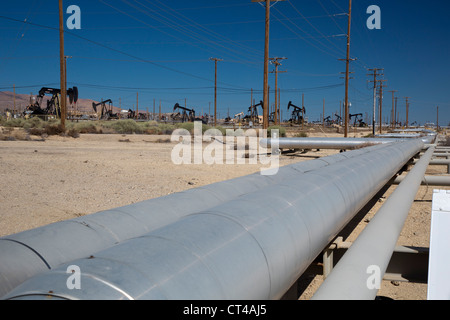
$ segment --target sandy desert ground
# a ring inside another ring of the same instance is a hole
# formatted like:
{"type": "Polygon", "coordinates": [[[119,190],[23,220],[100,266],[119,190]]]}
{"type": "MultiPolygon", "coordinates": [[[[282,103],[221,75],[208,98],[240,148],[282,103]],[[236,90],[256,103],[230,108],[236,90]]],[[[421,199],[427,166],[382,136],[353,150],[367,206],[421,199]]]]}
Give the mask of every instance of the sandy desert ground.
{"type": "MultiPolygon", "coordinates": [[[[55,222],[141,201],[200,186],[249,174],[257,171],[264,166],[260,164],[228,165],[174,165],[169,154],[176,143],[168,143],[169,136],[103,134],[99,135],[85,134],[77,138],[54,136],[46,137],[44,141],[40,141],[39,137],[31,137],[37,141],[0,141],[0,237],[55,222]]],[[[433,187],[422,186],[419,191],[414,204],[398,242],[401,245],[428,247],[432,195],[433,187]]],[[[426,300],[427,284],[395,283],[384,281],[379,295],[399,300],[426,300]]],[[[293,156],[281,156],[280,162],[281,166],[300,161],[305,161],[339,152],[332,150],[313,151],[293,156]]],[[[347,240],[352,241],[366,224],[382,204],[382,199],[369,213],[347,240]]],[[[306,300],[310,298],[323,279],[322,276],[316,276],[300,298],[306,300]]],[[[430,166],[427,174],[442,174],[446,172],[446,167],[430,166]]],[[[386,192],[385,197],[395,189],[394,185],[386,192]]]]}

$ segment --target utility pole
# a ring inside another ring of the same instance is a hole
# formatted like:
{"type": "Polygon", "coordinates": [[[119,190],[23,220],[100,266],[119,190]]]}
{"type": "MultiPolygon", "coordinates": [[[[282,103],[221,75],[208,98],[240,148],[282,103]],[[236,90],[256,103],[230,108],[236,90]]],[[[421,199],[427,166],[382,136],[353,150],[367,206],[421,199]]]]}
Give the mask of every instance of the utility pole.
{"type": "Polygon", "coordinates": [[[368,69],[368,70],[373,72],[373,74],[368,74],[368,76],[373,76],[374,78],[374,80],[372,81],[368,81],[374,83],[373,90],[373,110],[372,129],[372,134],[375,135],[376,119],[376,94],[377,84],[379,80],[378,81],[377,76],[383,76],[383,74],[381,73],[377,73],[383,71],[384,69],[375,68],[373,69],[368,69]]]}
{"type": "Polygon", "coordinates": [[[436,127],[436,131],[439,132],[439,106],[437,106],[437,120],[436,127]]]}
{"type": "Polygon", "coordinates": [[[305,115],[303,111],[304,109],[305,111],[304,106],[304,93],[302,93],[302,116],[303,118],[301,122],[302,126],[301,129],[303,133],[304,128],[305,116],[305,115]]]}
{"type": "Polygon", "coordinates": [[[63,9],[63,1],[59,0],[59,27],[60,49],[60,75],[61,97],[61,122],[62,130],[65,131],[66,107],[66,99],[67,101],[66,93],[65,78],[64,47],[64,32],[63,9]]]}
{"type": "Polygon", "coordinates": [[[387,87],[382,83],[386,81],[387,80],[379,80],[379,133],[382,134],[382,109],[383,91],[383,87],[387,87]]]}
{"type": "Polygon", "coordinates": [[[153,100],[153,107],[152,120],[155,120],[155,97],[153,100]]]}
{"type": "Polygon", "coordinates": [[[323,99],[323,114],[322,118],[323,122],[323,128],[325,128],[325,99],[323,99]]]}
{"type": "Polygon", "coordinates": [[[281,102],[281,91],[279,87],[278,89],[278,109],[280,113],[280,118],[279,116],[278,124],[281,124],[282,122],[282,117],[281,102]]]}
{"type": "MultiPolygon", "coordinates": [[[[72,58],[72,56],[64,56],[64,74],[65,80],[64,78],[65,86],[65,87],[67,91],[67,60],[68,58],[72,58]]],[[[66,111],[67,113],[67,108],[66,111]]]]}
{"type": "Polygon", "coordinates": [[[217,124],[217,116],[216,118],[217,110],[217,62],[219,61],[223,61],[223,59],[213,58],[208,59],[215,62],[215,82],[214,99],[214,125],[216,128],[217,124]]]}
{"type": "Polygon", "coordinates": [[[273,58],[270,58],[269,61],[270,59],[275,66],[275,71],[271,71],[270,73],[275,73],[275,105],[274,122],[276,126],[278,123],[278,98],[277,100],[278,92],[278,80],[277,82],[278,77],[278,73],[285,73],[288,71],[278,71],[278,66],[279,66],[283,65],[278,61],[280,60],[284,60],[288,58],[282,57],[283,58],[277,57],[273,58]]]}
{"type": "Polygon", "coordinates": [[[394,129],[398,128],[397,127],[397,125],[399,118],[399,116],[397,112],[398,98],[399,97],[395,97],[395,118],[394,129]]]}
{"type": "Polygon", "coordinates": [[[345,121],[344,138],[348,137],[348,133],[349,123],[348,124],[349,116],[349,101],[348,97],[349,79],[349,63],[354,60],[356,59],[350,59],[350,46],[351,24],[352,2],[352,0],[349,0],[348,26],[347,37],[347,53],[345,61],[346,61],[346,65],[345,86],[345,100],[344,104],[345,112],[345,121]]]}
{"type": "Polygon", "coordinates": [[[269,125],[269,109],[268,94],[269,96],[268,87],[268,75],[269,53],[269,37],[270,15],[270,2],[285,1],[283,0],[252,0],[252,2],[265,2],[265,39],[264,62],[264,69],[263,92],[263,129],[267,129],[269,125]]]}
{"type": "Polygon", "coordinates": [[[13,84],[13,98],[14,102],[13,107],[13,119],[16,112],[16,106],[15,91],[15,84],[13,84]]]}
{"type": "Polygon", "coordinates": [[[161,112],[161,99],[159,102],[159,122],[161,122],[162,115],[161,112]]]}
{"type": "Polygon", "coordinates": [[[409,126],[409,101],[410,97],[405,97],[406,101],[406,128],[410,127],[409,126]]]}
{"type": "Polygon", "coordinates": [[[395,119],[395,96],[395,92],[399,92],[396,90],[389,90],[391,91],[387,91],[392,93],[392,103],[391,120],[391,128],[394,129],[395,119]]]}
{"type": "Polygon", "coordinates": [[[139,118],[139,114],[138,99],[138,91],[137,93],[137,97],[136,106],[136,110],[135,119],[137,120],[139,118]]]}

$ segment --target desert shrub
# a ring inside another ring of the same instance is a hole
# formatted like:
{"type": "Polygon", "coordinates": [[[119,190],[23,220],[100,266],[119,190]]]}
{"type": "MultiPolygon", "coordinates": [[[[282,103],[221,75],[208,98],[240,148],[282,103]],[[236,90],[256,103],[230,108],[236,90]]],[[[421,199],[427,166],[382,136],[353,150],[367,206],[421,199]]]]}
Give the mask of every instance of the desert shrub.
{"type": "Polygon", "coordinates": [[[151,135],[157,135],[161,134],[161,131],[159,127],[146,127],[148,128],[144,128],[143,133],[151,135]]]}
{"type": "Polygon", "coordinates": [[[173,132],[176,128],[176,126],[169,124],[164,123],[160,123],[158,126],[158,130],[161,132],[158,134],[169,135],[167,134],[172,134],[173,132]]]}
{"type": "Polygon", "coordinates": [[[100,133],[97,127],[93,122],[89,121],[88,122],[84,122],[74,123],[70,124],[69,129],[69,131],[73,129],[79,133],[85,134],[90,133],[91,133],[95,134],[100,133]]]}
{"type": "Polygon", "coordinates": [[[18,140],[27,141],[31,140],[30,136],[29,135],[26,131],[21,128],[17,129],[7,130],[1,132],[0,135],[0,140],[5,141],[14,141],[18,140]]]}
{"type": "Polygon", "coordinates": [[[29,128],[28,131],[29,134],[32,135],[40,136],[45,133],[45,129],[41,128],[33,127],[31,128],[29,128]]]}
{"type": "Polygon", "coordinates": [[[300,132],[298,133],[297,133],[293,136],[296,137],[308,137],[308,134],[305,132],[300,132]]]}
{"type": "Polygon", "coordinates": [[[142,127],[137,124],[134,120],[130,119],[125,119],[127,120],[121,120],[109,122],[105,122],[101,124],[103,127],[112,129],[121,134],[125,134],[142,133],[143,131],[142,127]]]}
{"type": "Polygon", "coordinates": [[[23,127],[25,120],[24,119],[16,118],[18,119],[13,119],[4,122],[3,126],[8,127],[23,127]]]}
{"type": "Polygon", "coordinates": [[[181,129],[184,129],[188,131],[192,134],[194,133],[194,123],[192,122],[187,122],[179,124],[176,126],[181,129]]]}
{"type": "Polygon", "coordinates": [[[80,135],[78,131],[76,129],[72,128],[67,131],[67,135],[73,138],[78,138],[80,135]]]}
{"type": "Polygon", "coordinates": [[[24,119],[23,128],[27,130],[28,130],[31,128],[43,128],[45,123],[41,118],[37,117],[32,117],[32,118],[25,120],[24,119]]]}
{"type": "Polygon", "coordinates": [[[44,126],[45,133],[48,135],[60,135],[65,134],[65,131],[61,123],[55,123],[51,124],[49,123],[44,126]]]}

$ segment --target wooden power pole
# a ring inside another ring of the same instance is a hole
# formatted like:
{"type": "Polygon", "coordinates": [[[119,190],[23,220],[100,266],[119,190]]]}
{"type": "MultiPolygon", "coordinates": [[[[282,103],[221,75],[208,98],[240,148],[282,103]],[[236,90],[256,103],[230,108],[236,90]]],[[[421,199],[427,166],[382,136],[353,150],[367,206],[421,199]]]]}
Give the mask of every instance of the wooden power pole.
{"type": "Polygon", "coordinates": [[[214,58],[210,58],[210,60],[215,62],[215,82],[214,99],[214,125],[216,128],[217,124],[217,62],[219,61],[223,61],[222,59],[214,58]]]}
{"type": "Polygon", "coordinates": [[[344,135],[344,137],[348,137],[349,119],[349,99],[348,95],[349,83],[349,65],[350,61],[354,60],[355,59],[350,59],[350,43],[351,27],[352,5],[352,0],[349,0],[348,24],[347,37],[347,52],[345,61],[346,61],[345,85],[345,100],[344,105],[345,113],[344,111],[345,116],[344,135]]]}
{"type": "Polygon", "coordinates": [[[258,3],[265,2],[265,39],[264,62],[264,69],[263,92],[263,129],[267,129],[269,125],[269,107],[268,76],[269,52],[269,37],[270,15],[270,2],[286,1],[284,0],[252,0],[252,2],[260,2],[258,3]]]}
{"type": "Polygon", "coordinates": [[[436,127],[436,131],[439,132],[439,106],[437,106],[437,120],[436,127]]]}
{"type": "Polygon", "coordinates": [[[395,123],[395,92],[399,92],[396,90],[389,90],[391,91],[387,91],[392,93],[392,103],[391,120],[391,128],[394,129],[395,123]]]}
{"type": "Polygon", "coordinates": [[[369,76],[373,76],[374,78],[374,80],[368,82],[372,82],[374,83],[373,88],[373,110],[372,129],[372,134],[375,135],[376,125],[376,101],[377,93],[376,95],[377,84],[380,80],[376,78],[379,76],[383,76],[383,74],[378,72],[380,72],[384,70],[384,69],[375,68],[373,69],[368,69],[368,70],[373,72],[373,74],[368,74],[369,76]]]}
{"type": "Polygon", "coordinates": [[[383,87],[387,87],[382,83],[386,81],[387,80],[379,80],[379,133],[382,134],[382,110],[383,92],[383,87]]]}
{"type": "Polygon", "coordinates": [[[405,97],[406,101],[406,128],[410,127],[409,126],[409,101],[410,97],[405,97]]]}
{"type": "Polygon", "coordinates": [[[284,60],[288,58],[282,57],[283,58],[277,57],[274,58],[270,58],[270,59],[275,66],[275,71],[271,71],[270,73],[275,73],[275,107],[274,120],[274,124],[277,125],[278,123],[278,93],[278,73],[285,73],[288,71],[278,71],[278,66],[279,66],[283,65],[278,61],[280,60],[284,60]]]}
{"type": "Polygon", "coordinates": [[[61,111],[61,125],[64,132],[65,130],[66,108],[66,99],[67,101],[66,94],[65,75],[64,40],[64,32],[63,9],[63,1],[59,0],[59,27],[60,49],[60,75],[61,97],[60,105],[61,111]]]}
{"type": "Polygon", "coordinates": [[[139,112],[138,97],[138,93],[137,91],[136,102],[136,110],[135,119],[137,120],[139,117],[139,112]]]}

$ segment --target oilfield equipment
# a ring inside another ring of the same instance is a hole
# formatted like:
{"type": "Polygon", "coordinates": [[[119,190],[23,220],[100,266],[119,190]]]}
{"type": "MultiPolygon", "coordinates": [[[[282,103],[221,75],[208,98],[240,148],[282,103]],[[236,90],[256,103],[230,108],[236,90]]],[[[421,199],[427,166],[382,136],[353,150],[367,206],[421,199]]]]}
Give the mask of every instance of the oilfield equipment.
{"type": "Polygon", "coordinates": [[[205,119],[197,118],[195,115],[195,110],[180,106],[177,102],[173,107],[173,111],[172,120],[176,121],[176,120],[180,119],[182,123],[187,122],[189,122],[200,121],[205,124],[207,123],[205,119]],[[177,109],[179,109],[183,111],[181,112],[175,113],[177,109]]]}
{"type": "MultiPolygon", "coordinates": [[[[372,139],[377,142],[362,148],[317,159],[284,166],[273,176],[257,173],[69,220],[59,222],[0,238],[0,295],[5,299],[259,299],[278,299],[283,297],[315,260],[331,248],[342,230],[379,192],[407,170],[407,165],[414,167],[403,180],[397,181],[398,187],[376,215],[377,221],[364,237],[356,239],[350,250],[341,259],[347,268],[334,267],[314,299],[374,299],[378,290],[364,290],[367,276],[365,263],[378,264],[384,274],[405,219],[435,149],[435,136],[428,140],[421,138],[395,139],[372,139]],[[67,279],[75,267],[81,270],[81,288],[77,290],[68,289],[67,279]],[[374,260],[367,261],[367,256],[373,256],[374,260]],[[396,227],[386,229],[394,222],[396,227]],[[354,270],[353,265],[358,265],[360,269],[354,270]]],[[[335,149],[341,148],[345,141],[333,141],[335,149]]],[[[316,139],[314,147],[324,147],[320,140],[316,139]]],[[[261,144],[271,144],[266,139],[261,144]]]]}
{"type": "MultiPolygon", "coordinates": [[[[61,89],[55,88],[42,87],[36,97],[31,97],[30,101],[30,105],[25,108],[24,114],[31,116],[40,116],[53,115],[59,117],[61,116],[61,89]],[[48,94],[53,96],[47,102],[47,106],[43,109],[42,103],[44,96],[48,94]]],[[[68,96],[70,104],[77,102],[78,98],[78,87],[68,88],[66,96],[68,96]]]]}
{"type": "Polygon", "coordinates": [[[258,111],[258,107],[263,107],[263,101],[261,101],[257,104],[251,105],[248,109],[247,115],[244,118],[244,119],[247,123],[252,122],[254,123],[252,124],[261,124],[262,122],[262,116],[259,115],[258,111]]]}
{"type": "Polygon", "coordinates": [[[234,119],[233,120],[236,124],[236,121],[239,126],[241,125],[241,118],[242,120],[245,116],[244,112],[240,112],[240,113],[234,115],[234,119]]]}
{"type": "Polygon", "coordinates": [[[280,110],[278,109],[276,113],[275,111],[270,113],[269,118],[269,124],[270,122],[275,123],[275,118],[275,114],[277,114],[277,118],[276,119],[280,119],[280,110]]]}
{"type": "Polygon", "coordinates": [[[299,107],[291,103],[293,102],[289,101],[287,108],[288,112],[291,107],[293,108],[292,114],[291,112],[291,117],[289,121],[292,124],[301,124],[305,123],[305,118],[306,110],[304,106],[303,107],[299,107]]]}
{"type": "Polygon", "coordinates": [[[104,100],[102,99],[99,103],[92,102],[92,106],[94,110],[94,111],[97,115],[97,119],[100,120],[119,119],[119,113],[114,113],[113,111],[113,107],[112,105],[113,103],[111,99],[104,100]],[[100,108],[96,108],[100,106],[102,107],[100,108]]]}
{"type": "Polygon", "coordinates": [[[363,114],[361,113],[357,113],[359,114],[349,114],[349,119],[351,123],[352,118],[354,118],[353,127],[356,127],[356,123],[358,122],[358,126],[361,127],[367,127],[367,125],[363,120],[363,114]]]}

